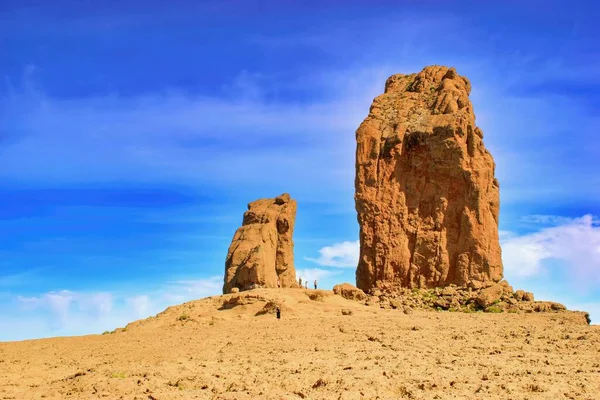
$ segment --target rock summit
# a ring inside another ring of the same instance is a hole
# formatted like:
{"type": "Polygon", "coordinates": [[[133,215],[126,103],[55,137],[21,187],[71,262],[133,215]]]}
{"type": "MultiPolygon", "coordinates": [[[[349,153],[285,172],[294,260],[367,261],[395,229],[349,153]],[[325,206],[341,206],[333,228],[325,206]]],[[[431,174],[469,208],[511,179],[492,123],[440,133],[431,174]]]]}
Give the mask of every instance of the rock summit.
{"type": "Polygon", "coordinates": [[[499,203],[499,184],[494,176],[495,164],[491,154],[484,146],[482,130],[476,126],[473,107],[469,99],[471,85],[468,79],[459,75],[454,68],[430,66],[415,74],[390,76],[385,83],[385,93],[374,99],[368,115],[356,132],[357,147],[356,154],[355,200],[360,228],[360,256],[356,274],[357,286],[366,292],[376,288],[406,287],[411,288],[431,288],[453,284],[463,286],[479,282],[496,282],[502,280],[503,270],[498,233],[499,203]]]}
{"type": "Polygon", "coordinates": [[[235,233],[226,258],[223,293],[229,293],[236,290],[247,290],[260,287],[273,288],[278,287],[278,280],[281,287],[297,287],[294,265],[293,244],[292,239],[297,205],[295,201],[291,199],[289,194],[285,193],[275,198],[267,199],[260,199],[248,204],[248,210],[244,213],[242,226],[235,233]]]}

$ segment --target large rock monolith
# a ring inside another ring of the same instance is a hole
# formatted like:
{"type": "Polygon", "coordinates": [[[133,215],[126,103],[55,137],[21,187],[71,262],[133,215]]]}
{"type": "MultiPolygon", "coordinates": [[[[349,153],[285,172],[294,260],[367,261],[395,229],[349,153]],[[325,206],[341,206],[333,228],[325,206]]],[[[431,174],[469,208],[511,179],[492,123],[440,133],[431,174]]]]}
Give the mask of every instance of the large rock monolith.
{"type": "Polygon", "coordinates": [[[244,214],[242,226],[235,233],[226,258],[223,293],[230,293],[235,288],[246,290],[256,287],[274,288],[278,286],[278,277],[282,287],[297,287],[294,265],[293,244],[292,239],[297,205],[295,201],[290,198],[289,194],[285,193],[273,199],[260,199],[248,204],[248,209],[244,214]]]}
{"type": "Polygon", "coordinates": [[[428,288],[452,284],[465,285],[471,282],[501,281],[503,271],[498,234],[499,200],[499,185],[494,175],[495,166],[492,156],[483,144],[483,132],[475,124],[475,115],[469,97],[471,86],[468,79],[458,75],[455,69],[442,66],[430,66],[415,75],[394,75],[387,79],[384,93],[373,101],[369,114],[357,130],[355,200],[360,228],[360,257],[356,274],[357,286],[365,291],[376,288],[407,287],[428,288]]]}

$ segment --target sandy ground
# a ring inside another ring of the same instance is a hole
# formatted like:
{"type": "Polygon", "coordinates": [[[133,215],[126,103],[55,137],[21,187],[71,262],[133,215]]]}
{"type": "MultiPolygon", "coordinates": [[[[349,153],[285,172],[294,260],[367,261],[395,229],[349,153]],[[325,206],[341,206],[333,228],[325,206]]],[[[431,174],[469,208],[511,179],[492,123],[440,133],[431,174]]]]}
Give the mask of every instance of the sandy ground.
{"type": "Polygon", "coordinates": [[[496,314],[423,311],[405,315],[402,311],[378,309],[347,300],[323,290],[316,300],[309,299],[312,290],[286,289],[245,292],[243,296],[255,296],[245,301],[253,303],[220,310],[223,301],[239,295],[213,297],[170,308],[157,316],[130,324],[126,329],[111,334],[17,342],[0,343],[0,399],[255,399],[563,399],[600,399],[600,327],[586,325],[581,315],[572,313],[496,314]],[[272,313],[255,316],[271,299],[283,306],[282,320],[277,320],[272,313]],[[353,315],[342,315],[341,309],[352,309],[353,315]]]}

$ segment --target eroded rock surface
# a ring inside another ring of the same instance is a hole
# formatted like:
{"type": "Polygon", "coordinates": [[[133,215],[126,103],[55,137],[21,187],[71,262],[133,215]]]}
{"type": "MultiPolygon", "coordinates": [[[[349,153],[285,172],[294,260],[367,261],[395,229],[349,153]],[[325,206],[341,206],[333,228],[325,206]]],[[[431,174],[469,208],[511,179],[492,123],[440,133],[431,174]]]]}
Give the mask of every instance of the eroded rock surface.
{"type": "Polygon", "coordinates": [[[334,286],[333,289],[334,294],[336,294],[350,300],[356,300],[361,301],[367,299],[367,295],[360,289],[348,283],[343,283],[334,286]]]}
{"type": "Polygon", "coordinates": [[[294,266],[293,245],[293,233],[297,204],[287,193],[272,199],[260,199],[249,204],[243,218],[243,224],[236,232],[228,251],[225,266],[225,275],[223,293],[229,293],[236,288],[240,290],[247,290],[260,287],[273,288],[278,287],[278,279],[282,288],[297,286],[294,266]]]}
{"type": "Polygon", "coordinates": [[[469,97],[471,86],[467,78],[459,76],[453,68],[430,65],[417,74],[391,76],[386,82],[385,92],[374,100],[368,116],[356,131],[357,146],[356,157],[355,199],[360,229],[360,257],[356,275],[358,287],[366,292],[373,288],[390,288],[394,287],[427,288],[450,285],[481,287],[483,282],[496,282],[502,280],[503,272],[498,234],[499,200],[499,185],[494,176],[495,163],[483,143],[483,133],[475,124],[475,117],[469,97]]]}
{"type": "Polygon", "coordinates": [[[428,288],[430,289],[408,288],[383,289],[374,288],[366,294],[353,286],[348,284],[337,285],[334,289],[334,293],[351,300],[357,301],[369,306],[386,309],[400,309],[405,311],[414,309],[423,310],[432,310],[470,313],[480,311],[493,313],[569,312],[581,316],[580,320],[590,324],[589,313],[578,311],[567,311],[566,307],[559,303],[548,301],[534,301],[532,293],[519,290],[515,291],[505,280],[498,283],[488,281],[477,289],[471,287],[451,285],[444,287],[428,288]],[[352,296],[353,291],[359,291],[364,296],[352,296]]]}

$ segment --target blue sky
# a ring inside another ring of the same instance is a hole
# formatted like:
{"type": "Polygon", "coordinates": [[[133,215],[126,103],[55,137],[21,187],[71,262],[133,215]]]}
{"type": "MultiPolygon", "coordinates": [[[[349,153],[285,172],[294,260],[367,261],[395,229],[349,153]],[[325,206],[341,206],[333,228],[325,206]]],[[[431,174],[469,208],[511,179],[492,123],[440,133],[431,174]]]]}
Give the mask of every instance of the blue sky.
{"type": "Polygon", "coordinates": [[[594,18],[600,11],[594,1],[475,2],[401,1],[297,2],[265,1],[177,2],[177,6],[157,1],[56,1],[3,1],[0,5],[0,306],[0,340],[102,332],[155,313],[172,304],[220,292],[227,248],[249,201],[288,192],[299,202],[295,234],[296,267],[304,277],[318,278],[324,288],[343,281],[354,282],[358,229],[353,200],[355,131],[390,74],[416,72],[431,64],[451,65],[471,79],[474,108],[488,148],[495,157],[501,189],[501,231],[506,277],[514,287],[534,291],[538,298],[564,302],[571,307],[590,311],[595,322],[600,320],[600,179],[598,130],[600,101],[600,31],[594,18]]]}

